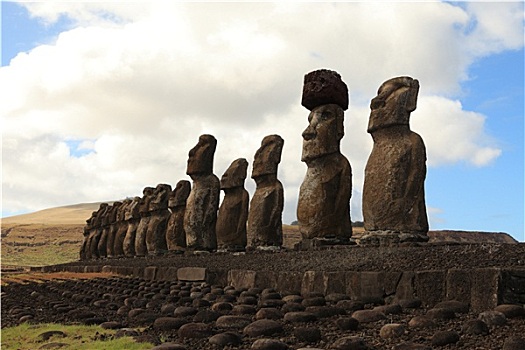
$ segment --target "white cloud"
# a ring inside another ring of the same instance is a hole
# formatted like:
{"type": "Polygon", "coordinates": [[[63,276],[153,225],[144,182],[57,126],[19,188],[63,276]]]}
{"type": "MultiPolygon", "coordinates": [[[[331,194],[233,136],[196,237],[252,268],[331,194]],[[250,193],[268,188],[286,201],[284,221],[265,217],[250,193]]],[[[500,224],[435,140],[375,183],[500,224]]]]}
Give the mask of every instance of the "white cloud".
{"type": "MultiPolygon", "coordinates": [[[[396,75],[409,75],[420,80],[422,86],[418,109],[412,114],[413,129],[424,137],[431,167],[460,161],[482,166],[494,160],[501,151],[493,144],[486,144],[483,115],[464,110],[454,98],[460,91],[460,83],[468,78],[468,64],[481,55],[516,47],[516,17],[512,17],[511,5],[502,5],[503,21],[490,18],[486,7],[469,5],[464,9],[445,3],[335,3],[276,4],[268,3],[82,2],[45,2],[24,4],[34,16],[51,23],[65,15],[79,25],[59,35],[56,42],[18,55],[9,66],[0,69],[0,92],[4,98],[0,110],[3,121],[3,210],[33,210],[60,204],[120,198],[140,194],[143,187],[162,182],[174,184],[185,176],[187,154],[202,133],[213,133],[218,140],[214,172],[220,177],[234,158],[245,157],[250,162],[263,137],[277,132],[286,140],[279,175],[285,187],[286,204],[285,223],[294,220],[296,196],[306,168],[300,161],[302,132],[306,126],[308,111],[300,106],[303,75],[317,68],[336,69],[350,88],[351,106],[346,116],[346,135],[342,142],[342,150],[352,164],[354,176],[353,219],[360,219],[360,197],[364,167],[373,142],[366,132],[370,101],[383,81],[396,75]],[[78,149],[93,150],[79,156],[69,149],[71,140],[78,140],[78,149]]],[[[247,179],[247,187],[253,192],[253,180],[247,179]]]]}

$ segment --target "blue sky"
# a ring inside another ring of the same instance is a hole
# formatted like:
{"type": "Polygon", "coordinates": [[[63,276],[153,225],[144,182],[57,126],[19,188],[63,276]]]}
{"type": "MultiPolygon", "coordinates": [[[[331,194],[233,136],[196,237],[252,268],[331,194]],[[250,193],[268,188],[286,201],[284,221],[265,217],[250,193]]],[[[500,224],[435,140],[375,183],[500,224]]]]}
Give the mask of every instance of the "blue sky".
{"type": "MultiPolygon", "coordinates": [[[[285,187],[286,205],[283,222],[294,221],[298,187],[307,168],[300,162],[301,132],[306,126],[307,111],[300,105],[302,76],[320,67],[337,70],[350,88],[351,106],[347,114],[342,150],[353,166],[354,186],[351,214],[354,220],[362,219],[360,202],[364,168],[372,143],[366,131],[368,104],[382,82],[394,76],[409,75],[420,80],[421,87],[417,110],[412,115],[411,128],[422,135],[428,150],[426,196],[431,228],[509,232],[518,241],[524,241],[524,92],[523,3],[485,3],[291,4],[249,4],[238,6],[220,4],[76,3],[49,2],[24,5],[2,1],[2,67],[0,71],[0,86],[9,103],[1,109],[3,141],[2,217],[60,205],[111,200],[140,194],[143,187],[163,182],[173,184],[184,178],[187,153],[202,133],[212,133],[219,139],[214,171],[219,177],[234,158],[245,157],[250,162],[264,135],[278,133],[286,140],[279,175],[285,187]],[[308,24],[315,15],[317,27],[308,24]]],[[[245,187],[253,194],[254,184],[248,179],[245,187]]]]}

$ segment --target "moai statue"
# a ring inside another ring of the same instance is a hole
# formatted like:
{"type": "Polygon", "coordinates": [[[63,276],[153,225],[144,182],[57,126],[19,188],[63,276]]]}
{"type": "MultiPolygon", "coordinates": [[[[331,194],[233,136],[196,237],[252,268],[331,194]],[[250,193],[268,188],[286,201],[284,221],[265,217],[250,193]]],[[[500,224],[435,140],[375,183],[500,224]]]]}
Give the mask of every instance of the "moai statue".
{"type": "Polygon", "coordinates": [[[128,227],[123,243],[123,248],[124,256],[129,257],[135,257],[135,241],[136,233],[140,220],[140,214],[139,209],[141,202],[141,197],[136,196],[133,199],[126,214],[126,219],[128,223],[128,227]]]}
{"type": "Polygon", "coordinates": [[[108,218],[109,228],[107,238],[107,258],[111,258],[115,257],[115,253],[114,246],[116,236],[118,231],[120,227],[120,222],[119,217],[120,213],[120,207],[122,206],[122,202],[116,200],[110,208],[108,212],[109,217],[108,218]]]}
{"type": "Polygon", "coordinates": [[[186,245],[186,235],[184,229],[184,216],[187,200],[191,190],[191,185],[189,181],[185,180],[180,180],[177,184],[175,189],[170,193],[168,201],[168,206],[171,210],[171,214],[168,223],[166,233],[166,240],[168,251],[172,253],[179,253],[184,252],[186,245]]]}
{"type": "Polygon", "coordinates": [[[86,225],[84,226],[83,235],[84,238],[83,243],[80,250],[80,260],[87,260],[91,258],[91,253],[89,248],[90,246],[90,241],[89,239],[92,228],[93,230],[93,226],[97,213],[97,211],[93,211],[95,212],[92,212],[91,217],[86,220],[86,225]]]}
{"type": "Polygon", "coordinates": [[[98,229],[101,233],[100,239],[98,241],[97,246],[98,256],[103,258],[107,257],[107,241],[109,233],[110,228],[109,221],[109,213],[111,209],[110,205],[106,203],[101,203],[93,224],[93,227],[98,229]]]}
{"type": "Polygon", "coordinates": [[[279,249],[282,245],[283,241],[282,228],[282,214],[284,203],[284,191],[281,183],[277,178],[278,163],[280,163],[282,150],[284,141],[279,135],[268,135],[262,141],[261,146],[257,151],[254,158],[252,176],[256,183],[256,190],[250,204],[248,219],[247,235],[250,247],[262,250],[268,250],[279,249]]]}
{"type": "Polygon", "coordinates": [[[168,198],[172,189],[170,185],[166,184],[158,184],[152,196],[152,199],[150,203],[150,211],[151,215],[148,226],[146,237],[146,242],[147,250],[149,255],[159,255],[167,253],[166,232],[168,222],[170,215],[168,208],[168,198]]]}
{"type": "Polygon", "coordinates": [[[139,223],[137,227],[135,239],[135,256],[143,256],[147,255],[146,237],[150,219],[150,202],[152,198],[155,188],[151,187],[147,187],[143,189],[143,196],[139,205],[139,209],[140,219],[139,223]]]}
{"type": "Polygon", "coordinates": [[[108,203],[101,203],[93,220],[91,224],[91,228],[89,238],[89,254],[88,252],[89,259],[93,259],[101,257],[105,257],[105,254],[100,252],[98,249],[98,246],[103,238],[103,221],[109,209],[108,203]]]}
{"type": "Polygon", "coordinates": [[[128,230],[129,223],[126,219],[132,203],[132,199],[125,199],[119,209],[117,213],[117,230],[114,241],[114,257],[120,257],[124,256],[123,243],[128,230]]]}
{"type": "Polygon", "coordinates": [[[193,181],[193,186],[187,201],[184,218],[184,228],[186,235],[187,249],[198,251],[211,251],[217,248],[216,229],[217,212],[219,203],[220,189],[219,179],[213,173],[213,162],[217,141],[212,135],[201,135],[197,144],[194,148],[190,150],[187,165],[187,173],[193,181]]]}
{"type": "Polygon", "coordinates": [[[220,182],[221,188],[225,193],[222,203],[219,209],[216,230],[218,251],[245,251],[247,243],[247,231],[246,226],[248,214],[249,199],[249,195],[244,186],[244,184],[247,174],[248,161],[243,158],[239,158],[231,163],[229,167],[223,175],[220,182]]]}
{"type": "Polygon", "coordinates": [[[302,156],[301,160],[307,164],[307,171],[299,192],[297,211],[297,217],[300,231],[303,239],[302,244],[305,248],[313,246],[331,244],[347,244],[352,234],[350,215],[350,201],[352,190],[352,171],[349,161],[340,151],[340,142],[344,134],[344,112],[348,107],[348,89],[337,72],[323,69],[308,73],[304,78],[302,105],[311,111],[308,117],[309,124],[302,134],[303,140],[302,156]]]}
{"type": "Polygon", "coordinates": [[[385,82],[380,86],[377,96],[371,100],[371,112],[367,131],[372,135],[374,145],[366,166],[363,193],[363,210],[365,233],[360,243],[379,244],[428,241],[428,225],[424,194],[424,183],[426,175],[426,152],[422,137],[410,130],[409,123],[410,113],[416,109],[419,82],[409,77],[396,77],[385,82]]]}

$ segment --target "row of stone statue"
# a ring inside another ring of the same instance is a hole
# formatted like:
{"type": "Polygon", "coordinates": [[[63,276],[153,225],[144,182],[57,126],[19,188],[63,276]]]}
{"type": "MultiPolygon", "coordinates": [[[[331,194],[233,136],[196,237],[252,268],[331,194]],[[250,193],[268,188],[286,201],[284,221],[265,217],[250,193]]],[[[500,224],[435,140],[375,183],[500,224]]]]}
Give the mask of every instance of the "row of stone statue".
{"type": "MultiPolygon", "coordinates": [[[[213,174],[213,160],[217,142],[212,135],[201,135],[197,145],[188,153],[187,172],[193,182],[191,189],[189,181],[181,180],[172,192],[170,185],[160,184],[155,189],[148,187],[144,189],[143,196],[110,205],[104,204],[87,221],[81,258],[86,259],[108,256],[141,256],[181,250],[207,250],[243,251],[247,246],[262,249],[272,249],[282,246],[282,232],[283,188],[277,177],[277,167],[280,162],[284,140],[278,135],[265,136],[254,158],[252,177],[256,183],[256,190],[251,202],[244,187],[248,162],[243,158],[234,160],[220,180],[213,174]],[[219,209],[219,196],[221,188],[225,194],[219,209]]],[[[372,135],[374,146],[366,166],[363,193],[363,216],[366,233],[361,239],[361,243],[427,241],[428,225],[424,194],[424,182],[426,175],[426,151],[421,137],[409,129],[409,114],[416,109],[419,82],[409,77],[397,77],[383,83],[371,103],[371,112],[367,131],[372,135]]],[[[340,142],[344,135],[344,112],[348,107],[348,89],[337,72],[323,69],[306,74],[304,79],[302,105],[309,110],[308,126],[303,133],[302,161],[307,164],[307,172],[300,189],[297,208],[297,217],[303,242],[307,247],[328,244],[348,244],[352,235],[350,215],[350,199],[352,191],[352,171],[349,161],[340,151],[340,142]]]]}
{"type": "Polygon", "coordinates": [[[156,188],[146,187],[143,191],[143,196],[111,204],[103,203],[87,222],[84,233],[85,238],[81,253],[81,259],[104,257],[159,255],[168,252],[180,252],[186,249],[212,251],[217,249],[225,251],[245,251],[250,236],[250,246],[270,249],[282,246],[282,213],[284,202],[283,188],[277,177],[277,168],[280,161],[284,141],[279,135],[269,135],[263,139],[261,148],[256,152],[252,175],[258,186],[249,206],[249,195],[244,186],[247,173],[248,161],[243,158],[233,161],[220,180],[212,173],[213,159],[217,141],[212,135],[201,135],[198,143],[189,153],[187,172],[193,180],[193,189],[189,181],[183,180],[179,181],[173,190],[169,184],[159,184],[156,188]],[[219,191],[224,190],[224,199],[219,209],[219,191]]]}

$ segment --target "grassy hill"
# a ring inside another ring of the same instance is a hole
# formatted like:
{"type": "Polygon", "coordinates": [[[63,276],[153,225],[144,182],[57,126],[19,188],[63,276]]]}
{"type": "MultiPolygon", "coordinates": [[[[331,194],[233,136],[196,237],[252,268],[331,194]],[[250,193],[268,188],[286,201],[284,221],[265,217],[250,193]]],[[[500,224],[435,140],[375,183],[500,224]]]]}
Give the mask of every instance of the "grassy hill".
{"type": "MultiPolygon", "coordinates": [[[[2,268],[13,266],[41,266],[69,262],[78,260],[80,247],[83,239],[83,229],[85,222],[99,207],[100,203],[84,203],[47,209],[27,214],[9,217],[1,219],[1,239],[2,247],[1,256],[2,268]]],[[[517,243],[512,237],[504,233],[449,231],[429,231],[430,242],[467,243],[517,243]]],[[[290,248],[301,239],[298,226],[283,225],[284,246],[290,248]]],[[[354,237],[358,238],[364,232],[363,228],[354,227],[354,237]]]]}

